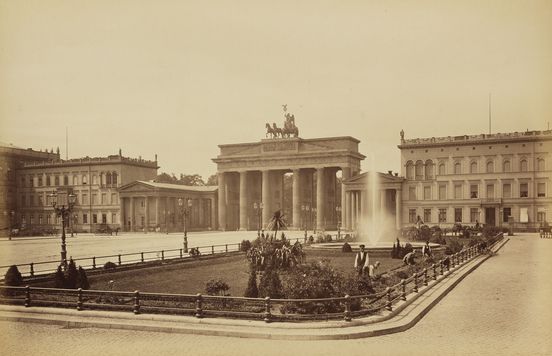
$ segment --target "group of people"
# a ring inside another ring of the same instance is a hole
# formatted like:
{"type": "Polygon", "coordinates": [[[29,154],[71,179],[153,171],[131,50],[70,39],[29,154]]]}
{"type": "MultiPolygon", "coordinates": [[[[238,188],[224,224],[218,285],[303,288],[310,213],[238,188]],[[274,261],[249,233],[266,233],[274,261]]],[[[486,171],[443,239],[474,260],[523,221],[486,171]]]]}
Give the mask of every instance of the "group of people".
{"type": "MultiPolygon", "coordinates": [[[[354,268],[355,268],[360,276],[367,275],[371,278],[373,278],[377,276],[376,272],[380,265],[380,261],[376,261],[373,265],[370,262],[368,251],[365,250],[365,245],[362,244],[358,246],[360,249],[355,256],[354,268]]],[[[415,259],[417,254],[416,250],[412,250],[403,257],[403,261],[405,265],[415,265],[416,263],[415,259]]],[[[432,253],[431,248],[428,240],[425,245],[422,247],[421,252],[423,258],[432,258],[432,253]]]]}

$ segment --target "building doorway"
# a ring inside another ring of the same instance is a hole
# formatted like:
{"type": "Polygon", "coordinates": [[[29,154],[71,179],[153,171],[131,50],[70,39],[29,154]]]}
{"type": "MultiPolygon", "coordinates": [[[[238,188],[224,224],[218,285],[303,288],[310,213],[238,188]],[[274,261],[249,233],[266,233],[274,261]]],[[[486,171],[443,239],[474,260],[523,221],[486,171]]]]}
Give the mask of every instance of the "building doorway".
{"type": "Polygon", "coordinates": [[[485,208],[485,224],[489,226],[496,226],[495,208],[485,208]]]}

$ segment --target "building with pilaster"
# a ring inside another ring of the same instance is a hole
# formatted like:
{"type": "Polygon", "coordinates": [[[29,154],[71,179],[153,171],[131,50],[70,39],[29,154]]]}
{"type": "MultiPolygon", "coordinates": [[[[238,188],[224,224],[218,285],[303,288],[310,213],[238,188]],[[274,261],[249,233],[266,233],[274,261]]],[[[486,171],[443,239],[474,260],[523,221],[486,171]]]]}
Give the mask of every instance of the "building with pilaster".
{"type": "Polygon", "coordinates": [[[552,130],[505,133],[407,139],[402,138],[399,147],[401,154],[401,175],[405,177],[402,190],[403,222],[414,223],[419,215],[427,225],[451,226],[456,222],[467,224],[483,223],[489,225],[534,230],[544,221],[550,221],[552,204],[551,165],[552,130]]]}

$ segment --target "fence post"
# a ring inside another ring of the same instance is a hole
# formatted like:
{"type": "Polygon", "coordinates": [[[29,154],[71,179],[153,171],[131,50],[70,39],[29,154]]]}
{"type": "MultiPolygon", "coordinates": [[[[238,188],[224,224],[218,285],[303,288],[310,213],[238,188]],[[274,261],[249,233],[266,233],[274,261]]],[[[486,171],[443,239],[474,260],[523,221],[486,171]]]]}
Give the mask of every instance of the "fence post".
{"type": "Polygon", "coordinates": [[[236,244],[238,245],[238,251],[241,251],[241,243],[236,244]]]}
{"type": "Polygon", "coordinates": [[[198,318],[202,318],[202,296],[199,292],[196,296],[196,311],[195,316],[198,318]]]}
{"type": "Polygon", "coordinates": [[[83,306],[82,297],[82,288],[78,288],[77,291],[77,310],[80,311],[82,310],[82,304],[83,306]]]}
{"type": "Polygon", "coordinates": [[[445,262],[447,259],[448,258],[448,263],[446,265],[447,272],[451,271],[450,270],[450,258],[447,257],[446,259],[445,257],[445,262]]]}
{"type": "Polygon", "coordinates": [[[271,301],[269,296],[265,297],[265,306],[264,321],[268,323],[269,322],[271,321],[271,301]]]}
{"type": "Polygon", "coordinates": [[[179,249],[179,255],[182,260],[183,256],[183,249],[181,249],[183,248],[179,249]]]}
{"type": "Polygon", "coordinates": [[[30,276],[33,277],[34,275],[34,263],[30,263],[30,276]]]}
{"type": "Polygon", "coordinates": [[[226,244],[225,247],[225,252],[228,253],[228,244],[226,244]]]}
{"type": "Polygon", "coordinates": [[[144,260],[144,252],[141,252],[141,261],[143,264],[144,260]]]}
{"type": "Polygon", "coordinates": [[[435,264],[432,264],[433,272],[433,279],[436,280],[437,278],[437,268],[435,264]]]}
{"type": "Polygon", "coordinates": [[[350,301],[350,296],[348,295],[349,294],[345,295],[345,303],[344,320],[347,321],[351,321],[350,301]]]}
{"type": "Polygon", "coordinates": [[[212,245],[211,248],[211,254],[214,254],[214,245],[212,245]]]}
{"type": "Polygon", "coordinates": [[[164,250],[162,250],[161,253],[161,259],[163,262],[164,258],[164,250]]]}
{"type": "Polygon", "coordinates": [[[424,268],[423,272],[424,276],[424,286],[427,286],[428,284],[428,275],[427,268],[424,268]]]}
{"type": "Polygon", "coordinates": [[[406,283],[405,279],[401,279],[401,299],[404,301],[406,301],[406,283]]]}
{"type": "Polygon", "coordinates": [[[29,307],[31,306],[31,302],[30,287],[28,284],[25,288],[25,301],[24,303],[25,307],[29,307]]]}
{"type": "Polygon", "coordinates": [[[450,256],[451,266],[453,269],[455,266],[455,255],[457,254],[454,254],[450,256]]]}
{"type": "Polygon", "coordinates": [[[139,295],[139,291],[135,291],[134,294],[134,308],[133,310],[134,314],[140,314],[140,304],[139,295]]]}
{"type": "Polygon", "coordinates": [[[121,254],[118,254],[118,264],[121,265],[121,254]]]}
{"type": "Polygon", "coordinates": [[[95,269],[96,269],[96,259],[95,255],[92,259],[92,268],[95,269]]]}
{"type": "Polygon", "coordinates": [[[414,289],[413,287],[414,292],[418,293],[418,273],[416,272],[413,277],[414,279],[413,278],[414,284],[414,289]]]}
{"type": "Polygon", "coordinates": [[[440,268],[440,275],[443,275],[444,273],[444,264],[442,258],[439,262],[440,268]]]}
{"type": "Polygon", "coordinates": [[[386,308],[388,311],[392,311],[392,303],[391,294],[391,290],[388,286],[385,290],[386,296],[387,294],[387,299],[386,308]]]}

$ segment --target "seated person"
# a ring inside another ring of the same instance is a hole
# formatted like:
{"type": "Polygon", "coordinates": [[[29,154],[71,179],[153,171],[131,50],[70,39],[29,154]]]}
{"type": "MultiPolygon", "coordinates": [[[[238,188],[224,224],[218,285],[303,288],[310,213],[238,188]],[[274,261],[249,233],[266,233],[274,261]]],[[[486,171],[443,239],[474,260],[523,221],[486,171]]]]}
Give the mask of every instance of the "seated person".
{"type": "Polygon", "coordinates": [[[376,272],[380,265],[380,262],[378,261],[376,261],[374,265],[369,265],[369,270],[368,270],[370,279],[371,278],[375,278],[376,276],[376,272]]]}

